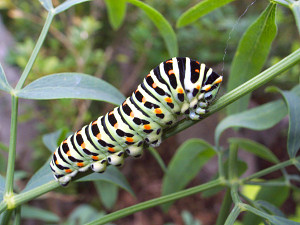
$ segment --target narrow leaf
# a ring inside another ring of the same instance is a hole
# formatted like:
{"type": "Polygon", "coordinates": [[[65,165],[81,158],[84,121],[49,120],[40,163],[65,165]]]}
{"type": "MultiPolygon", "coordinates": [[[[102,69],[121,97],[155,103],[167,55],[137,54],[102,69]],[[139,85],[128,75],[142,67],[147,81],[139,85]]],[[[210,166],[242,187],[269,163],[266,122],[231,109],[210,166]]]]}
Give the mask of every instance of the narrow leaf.
{"type": "Polygon", "coordinates": [[[90,0],[67,0],[55,8],[55,14],[57,14],[61,13],[61,12],[66,10],[75,5],[78,4],[89,1],[92,1],[90,0]]]}
{"type": "Polygon", "coordinates": [[[273,224],[280,225],[300,225],[300,223],[298,222],[294,222],[296,221],[289,220],[285,218],[277,216],[273,216],[267,219],[273,224]]]}
{"type": "Polygon", "coordinates": [[[293,93],[289,91],[281,91],[288,107],[289,119],[288,141],[287,146],[288,152],[290,157],[293,158],[296,156],[300,148],[300,119],[300,97],[293,93]]]}
{"type": "Polygon", "coordinates": [[[266,201],[262,200],[257,200],[259,201],[255,201],[255,203],[266,210],[270,213],[277,216],[284,217],[285,217],[284,213],[277,207],[274,205],[266,201]]]}
{"type": "Polygon", "coordinates": [[[182,14],[179,18],[176,25],[178,27],[182,27],[187,25],[195,21],[201,17],[211,12],[216,9],[225,5],[235,0],[203,0],[182,14]]]}
{"type": "Polygon", "coordinates": [[[23,193],[37,187],[47,183],[51,181],[55,181],[56,182],[54,179],[53,174],[50,168],[50,159],[31,177],[26,186],[22,191],[22,193],[23,193]]]}
{"type": "MultiPolygon", "coordinates": [[[[181,190],[198,174],[201,169],[215,154],[213,147],[206,142],[202,140],[198,139],[190,139],[180,146],[176,153],[169,164],[167,172],[163,178],[162,195],[166,195],[181,190]]],[[[172,203],[167,203],[162,206],[163,210],[168,210],[172,203]]]]}
{"type": "Polygon", "coordinates": [[[45,146],[46,146],[53,154],[56,149],[58,144],[57,145],[57,141],[61,135],[62,131],[63,130],[58,130],[58,131],[51,133],[43,135],[42,139],[45,146]]]}
{"type": "Polygon", "coordinates": [[[1,63],[0,65],[0,90],[2,90],[8,92],[12,89],[7,80],[3,69],[1,63]]]}
{"type": "MultiPolygon", "coordinates": [[[[275,22],[276,4],[270,3],[266,9],[261,15],[247,30],[240,41],[232,63],[227,89],[228,91],[232,90],[238,86],[242,84],[260,72],[266,60],[270,50],[271,44],[276,35],[277,29],[275,22]]],[[[250,98],[250,93],[238,100],[232,104],[227,108],[227,112],[229,115],[240,112],[246,109],[250,98]]]]}
{"type": "Polygon", "coordinates": [[[100,213],[94,208],[89,205],[83,204],[82,204],[75,209],[68,218],[66,225],[81,224],[85,224],[92,221],[100,216],[103,216],[104,214],[105,213],[101,212],[100,213]]]}
{"type": "Polygon", "coordinates": [[[128,183],[125,177],[118,169],[113,166],[109,166],[105,172],[100,174],[101,173],[93,173],[87,176],[83,177],[76,181],[77,182],[94,181],[101,180],[109,182],[114,184],[118,186],[127,191],[134,196],[134,193],[132,189],[128,183]]]}
{"type": "Polygon", "coordinates": [[[22,207],[22,218],[30,219],[34,219],[39,220],[50,223],[56,223],[60,221],[60,219],[58,216],[51,212],[43,209],[38,208],[25,205],[23,206],[22,207]]]}
{"type": "Polygon", "coordinates": [[[114,87],[108,83],[100,79],[85,74],[75,73],[59,73],[61,74],[56,74],[45,76],[41,78],[34,81],[18,92],[17,96],[21,98],[32,99],[37,99],[41,100],[50,99],[75,98],[80,99],[90,99],[109,102],[117,105],[121,104],[125,97],[114,87]]]}
{"type": "Polygon", "coordinates": [[[242,138],[230,138],[229,141],[230,143],[234,143],[238,145],[239,147],[248,152],[252,153],[257,156],[266,160],[270,162],[277,163],[279,163],[279,161],[276,156],[272,153],[273,152],[263,145],[251,140],[242,138]]]}
{"type": "Polygon", "coordinates": [[[52,0],[39,0],[42,6],[48,11],[52,10],[53,8],[52,0]]]}
{"type": "Polygon", "coordinates": [[[3,199],[3,198],[5,190],[5,180],[0,174],[0,203],[3,199]]]}
{"type": "Polygon", "coordinates": [[[108,10],[108,15],[110,24],[113,28],[115,30],[120,29],[118,28],[122,25],[126,12],[126,0],[105,0],[106,5],[108,10]]]}
{"type": "Polygon", "coordinates": [[[169,54],[171,57],[179,55],[178,54],[178,48],[176,35],[173,29],[169,23],[163,16],[162,14],[150,6],[138,0],[125,0],[128,2],[138,7],[143,10],[146,14],[153,22],[158,29],[164,40],[168,50],[169,54]]]}
{"type": "Polygon", "coordinates": [[[96,189],[101,198],[101,201],[105,207],[107,209],[111,210],[114,206],[117,200],[119,187],[114,184],[106,181],[98,180],[100,181],[95,181],[94,183],[96,187],[96,189]]]}

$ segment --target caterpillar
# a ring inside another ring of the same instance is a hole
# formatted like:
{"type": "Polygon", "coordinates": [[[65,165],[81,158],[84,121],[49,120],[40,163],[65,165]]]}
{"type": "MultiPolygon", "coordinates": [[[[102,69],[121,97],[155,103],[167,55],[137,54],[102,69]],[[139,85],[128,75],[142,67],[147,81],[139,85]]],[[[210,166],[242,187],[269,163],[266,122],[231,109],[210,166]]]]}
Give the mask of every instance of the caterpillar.
{"type": "Polygon", "coordinates": [[[55,178],[62,186],[66,186],[77,173],[85,171],[90,168],[95,172],[104,172],[109,164],[117,166],[122,166],[125,155],[139,157],[142,153],[144,144],[156,147],[160,145],[163,129],[170,126],[177,121],[179,116],[184,115],[193,120],[201,119],[208,110],[210,103],[215,99],[222,81],[222,77],[209,68],[204,64],[186,57],[182,58],[175,57],[161,63],[148,74],[134,92],[122,104],[106,114],[93,121],[65,139],[58,147],[54,153],[51,161],[50,166],[55,178]]]}

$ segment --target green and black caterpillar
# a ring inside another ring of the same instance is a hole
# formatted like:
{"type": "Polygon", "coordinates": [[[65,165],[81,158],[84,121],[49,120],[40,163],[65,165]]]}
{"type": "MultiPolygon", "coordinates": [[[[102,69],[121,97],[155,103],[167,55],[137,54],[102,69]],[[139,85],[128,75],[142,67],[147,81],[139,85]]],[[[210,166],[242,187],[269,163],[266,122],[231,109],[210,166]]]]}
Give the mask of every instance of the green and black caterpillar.
{"type": "Polygon", "coordinates": [[[149,73],[135,91],[122,104],[111,111],[95,120],[64,140],[56,150],[53,155],[50,165],[56,179],[63,186],[67,185],[73,176],[80,172],[85,171],[89,168],[96,172],[104,172],[108,164],[119,166],[123,164],[125,154],[136,157],[142,154],[144,144],[152,146],[160,146],[162,133],[163,129],[171,125],[177,121],[178,116],[185,115],[193,120],[199,120],[207,111],[210,103],[215,99],[222,81],[222,77],[203,64],[189,58],[176,58],[176,57],[161,63],[149,73]]]}

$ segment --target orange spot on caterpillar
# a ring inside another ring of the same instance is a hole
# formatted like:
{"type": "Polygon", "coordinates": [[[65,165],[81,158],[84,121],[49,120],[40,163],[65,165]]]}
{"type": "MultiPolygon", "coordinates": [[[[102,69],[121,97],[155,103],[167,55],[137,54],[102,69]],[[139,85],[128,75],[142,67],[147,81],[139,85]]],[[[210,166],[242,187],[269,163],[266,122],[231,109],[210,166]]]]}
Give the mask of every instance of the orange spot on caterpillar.
{"type": "Polygon", "coordinates": [[[66,174],[67,173],[71,173],[73,171],[70,169],[65,169],[66,174]]]}
{"type": "Polygon", "coordinates": [[[113,111],[109,112],[109,115],[112,115],[113,113],[113,111]]]}
{"type": "Polygon", "coordinates": [[[154,110],[156,114],[161,114],[162,112],[163,111],[159,108],[157,108],[154,110]]]}
{"type": "Polygon", "coordinates": [[[208,85],[204,87],[205,92],[206,91],[209,91],[211,89],[211,85],[208,85]]]}
{"type": "Polygon", "coordinates": [[[144,103],[146,102],[146,98],[144,96],[142,99],[143,104],[144,103]]]}
{"type": "Polygon", "coordinates": [[[81,134],[81,130],[76,133],[77,135],[80,134],[81,134]]]}
{"type": "Polygon", "coordinates": [[[201,64],[197,61],[196,62],[197,64],[201,64]]]}
{"type": "Polygon", "coordinates": [[[177,91],[178,93],[183,94],[183,89],[182,88],[178,88],[177,91]]]}
{"type": "Polygon", "coordinates": [[[144,125],[144,127],[145,130],[150,130],[151,128],[152,127],[148,124],[144,125]]]}
{"type": "Polygon", "coordinates": [[[126,141],[129,142],[133,142],[134,141],[133,138],[129,137],[126,137],[126,141]]]}
{"type": "Polygon", "coordinates": [[[81,146],[82,149],[85,149],[86,146],[85,143],[82,143],[81,146]]]}
{"type": "Polygon", "coordinates": [[[97,124],[97,120],[93,122],[92,125],[93,125],[97,124]]]}
{"type": "Polygon", "coordinates": [[[58,160],[56,160],[55,163],[57,166],[59,164],[58,160]]]}
{"type": "Polygon", "coordinates": [[[133,119],[134,115],[133,110],[130,114],[130,118],[131,116],[133,119]]]}
{"type": "Polygon", "coordinates": [[[98,140],[102,139],[101,138],[101,134],[99,132],[96,137],[97,137],[98,140]]]}
{"type": "Polygon", "coordinates": [[[67,143],[67,140],[65,140],[64,139],[63,144],[67,143]]]}
{"type": "Polygon", "coordinates": [[[115,129],[118,129],[118,123],[115,123],[114,126],[115,129]]]}
{"type": "Polygon", "coordinates": [[[107,149],[111,152],[115,152],[115,149],[111,147],[110,147],[107,149]]]}
{"type": "Polygon", "coordinates": [[[201,87],[200,85],[197,85],[196,88],[197,89],[199,90],[201,87]]]}
{"type": "Polygon", "coordinates": [[[166,97],[165,100],[166,102],[171,103],[172,103],[172,99],[170,97],[166,97]]]}
{"type": "Polygon", "coordinates": [[[219,78],[215,80],[214,84],[217,84],[222,82],[223,77],[221,75],[219,78]]]}
{"type": "Polygon", "coordinates": [[[124,101],[122,105],[125,106],[127,103],[124,101]]]}
{"type": "Polygon", "coordinates": [[[195,72],[199,73],[199,69],[195,69],[195,72]]]}
{"type": "Polygon", "coordinates": [[[92,159],[97,160],[99,160],[99,157],[97,156],[92,156],[92,159]]]}
{"type": "Polygon", "coordinates": [[[150,77],[152,75],[148,74],[146,77],[150,77]]]}
{"type": "Polygon", "coordinates": [[[174,70],[169,70],[168,73],[168,75],[170,75],[174,74],[174,70]]]}
{"type": "Polygon", "coordinates": [[[78,162],[77,165],[79,167],[83,167],[84,165],[84,163],[82,162],[78,162]]]}
{"type": "Polygon", "coordinates": [[[153,83],[152,86],[154,89],[158,86],[157,85],[156,83],[153,83]]]}
{"type": "Polygon", "coordinates": [[[68,156],[71,156],[71,154],[69,150],[67,153],[68,156]]]}
{"type": "Polygon", "coordinates": [[[173,63],[173,60],[169,60],[167,61],[165,62],[167,63],[173,63]]]}

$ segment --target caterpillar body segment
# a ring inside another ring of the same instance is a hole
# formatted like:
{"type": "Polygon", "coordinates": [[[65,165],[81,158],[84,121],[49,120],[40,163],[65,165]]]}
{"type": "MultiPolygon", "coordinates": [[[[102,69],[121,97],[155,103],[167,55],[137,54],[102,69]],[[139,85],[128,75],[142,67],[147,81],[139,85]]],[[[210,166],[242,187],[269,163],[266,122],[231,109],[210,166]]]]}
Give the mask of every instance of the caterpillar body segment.
{"type": "Polygon", "coordinates": [[[137,157],[141,155],[145,144],[152,146],[158,146],[161,142],[162,133],[164,128],[170,126],[177,121],[179,115],[183,115],[197,121],[206,113],[209,106],[216,96],[223,78],[204,64],[189,58],[173,58],[161,63],[149,73],[135,91],[121,105],[87,125],[64,140],[58,147],[54,153],[50,165],[52,171],[56,180],[63,186],[67,185],[74,176],[79,172],[85,171],[90,168],[95,172],[104,172],[109,164],[119,166],[123,164],[125,155],[137,157]]]}

